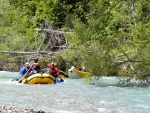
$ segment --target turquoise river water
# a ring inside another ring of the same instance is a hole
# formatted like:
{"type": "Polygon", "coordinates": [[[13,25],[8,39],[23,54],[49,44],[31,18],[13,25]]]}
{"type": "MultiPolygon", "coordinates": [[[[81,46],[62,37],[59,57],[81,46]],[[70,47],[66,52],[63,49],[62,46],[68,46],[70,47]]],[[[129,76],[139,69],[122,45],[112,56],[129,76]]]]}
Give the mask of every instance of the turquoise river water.
{"type": "MultiPolygon", "coordinates": [[[[12,78],[19,77],[19,73],[17,72],[12,72],[0,71],[0,105],[17,106],[15,107],[24,108],[31,108],[37,110],[42,110],[46,112],[47,113],[149,113],[150,111],[150,87],[119,87],[115,85],[109,85],[105,84],[104,86],[100,86],[90,85],[86,84],[83,79],[76,79],[64,78],[65,82],[63,84],[45,85],[39,85],[41,84],[34,85],[24,84],[20,84],[14,81],[11,81],[12,78]]],[[[110,82],[109,83],[113,82],[115,78],[111,77],[106,79],[110,82]]]]}

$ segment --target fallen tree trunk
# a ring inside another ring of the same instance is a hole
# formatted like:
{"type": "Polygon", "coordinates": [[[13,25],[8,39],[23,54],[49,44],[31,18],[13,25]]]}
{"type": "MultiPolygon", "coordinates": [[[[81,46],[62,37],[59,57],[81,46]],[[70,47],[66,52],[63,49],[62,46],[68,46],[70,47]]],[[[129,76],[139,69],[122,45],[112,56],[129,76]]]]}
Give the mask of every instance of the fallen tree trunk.
{"type": "Polygon", "coordinates": [[[26,54],[24,55],[31,54],[39,54],[52,55],[60,53],[58,52],[46,52],[42,51],[36,52],[30,52],[16,51],[0,51],[0,53],[11,54],[26,54]]]}

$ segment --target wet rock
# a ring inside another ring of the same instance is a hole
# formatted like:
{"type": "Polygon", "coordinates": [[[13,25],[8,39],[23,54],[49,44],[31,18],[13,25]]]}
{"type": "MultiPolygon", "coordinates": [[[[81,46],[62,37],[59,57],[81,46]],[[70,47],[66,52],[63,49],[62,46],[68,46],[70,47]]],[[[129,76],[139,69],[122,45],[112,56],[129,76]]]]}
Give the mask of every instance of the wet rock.
{"type": "Polygon", "coordinates": [[[37,111],[37,113],[44,113],[46,112],[42,110],[38,110],[40,111],[37,111]]]}
{"type": "Polygon", "coordinates": [[[32,109],[23,109],[15,107],[10,106],[0,105],[0,113],[45,113],[45,111],[41,110],[37,111],[32,109]]]}

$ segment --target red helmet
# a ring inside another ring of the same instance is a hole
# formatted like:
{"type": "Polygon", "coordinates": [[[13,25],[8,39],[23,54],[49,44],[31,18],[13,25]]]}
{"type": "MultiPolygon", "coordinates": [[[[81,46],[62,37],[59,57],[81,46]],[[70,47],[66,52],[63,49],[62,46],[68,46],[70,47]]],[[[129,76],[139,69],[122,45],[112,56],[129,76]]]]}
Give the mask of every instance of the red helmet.
{"type": "Polygon", "coordinates": [[[46,65],[49,67],[52,68],[56,67],[55,66],[54,62],[51,63],[46,65]]]}
{"type": "Polygon", "coordinates": [[[53,62],[50,64],[51,68],[54,68],[55,66],[54,62],[53,62]]]}

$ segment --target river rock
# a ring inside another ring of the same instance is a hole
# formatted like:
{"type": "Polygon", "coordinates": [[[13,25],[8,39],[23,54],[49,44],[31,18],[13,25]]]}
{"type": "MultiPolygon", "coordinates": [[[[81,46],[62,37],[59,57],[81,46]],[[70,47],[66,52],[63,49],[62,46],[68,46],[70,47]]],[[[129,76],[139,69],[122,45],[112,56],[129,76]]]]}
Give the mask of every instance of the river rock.
{"type": "Polygon", "coordinates": [[[15,107],[10,106],[0,105],[0,113],[45,113],[45,111],[41,110],[36,110],[38,111],[31,109],[23,109],[15,107]]]}

